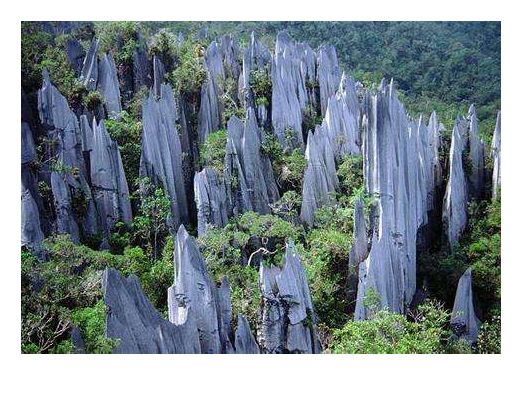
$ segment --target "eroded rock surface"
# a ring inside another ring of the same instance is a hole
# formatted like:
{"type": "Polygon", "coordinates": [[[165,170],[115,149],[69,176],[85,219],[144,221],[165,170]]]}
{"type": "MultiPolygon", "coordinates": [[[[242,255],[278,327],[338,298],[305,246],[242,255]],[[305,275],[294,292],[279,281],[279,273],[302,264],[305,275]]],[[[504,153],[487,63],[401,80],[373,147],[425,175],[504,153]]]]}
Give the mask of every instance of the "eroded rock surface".
{"type": "Polygon", "coordinates": [[[499,110],[497,117],[496,124],[493,136],[491,153],[493,162],[492,185],[492,197],[494,198],[498,197],[498,193],[500,188],[501,182],[501,113],[499,110]]]}
{"type": "Polygon", "coordinates": [[[452,312],[450,323],[458,337],[463,338],[471,343],[475,342],[477,339],[479,328],[481,323],[477,317],[474,310],[471,274],[471,268],[468,268],[459,280],[452,312]]]}

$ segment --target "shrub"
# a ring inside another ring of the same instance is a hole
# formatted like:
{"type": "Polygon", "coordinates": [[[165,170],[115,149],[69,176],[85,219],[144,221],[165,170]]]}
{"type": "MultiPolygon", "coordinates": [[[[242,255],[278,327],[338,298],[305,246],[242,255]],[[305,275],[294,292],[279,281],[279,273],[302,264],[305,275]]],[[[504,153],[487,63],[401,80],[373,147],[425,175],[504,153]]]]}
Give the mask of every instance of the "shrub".
{"type": "Polygon", "coordinates": [[[178,54],[178,65],[176,69],[167,75],[167,79],[173,86],[177,93],[183,92],[188,98],[197,99],[199,95],[202,86],[206,79],[206,72],[203,66],[202,60],[203,50],[200,45],[195,44],[190,41],[186,40],[179,49],[178,54]]]}
{"type": "Polygon", "coordinates": [[[483,323],[480,327],[479,333],[477,341],[477,352],[481,354],[501,354],[501,319],[500,315],[494,315],[490,321],[483,323]]]}
{"type": "Polygon", "coordinates": [[[225,163],[224,164],[225,154],[225,150],[227,142],[227,130],[220,130],[210,133],[200,148],[200,166],[207,166],[212,168],[221,175],[223,174],[225,163]]]}
{"type": "Polygon", "coordinates": [[[346,155],[339,166],[337,171],[337,175],[339,179],[341,193],[346,197],[351,197],[355,191],[363,187],[363,160],[361,155],[346,155]]]}
{"type": "Polygon", "coordinates": [[[95,91],[88,92],[86,96],[84,98],[83,102],[85,106],[88,110],[93,111],[104,102],[103,96],[102,95],[99,91],[95,90],[95,91]]]}
{"type": "MultiPolygon", "coordinates": [[[[117,340],[107,338],[104,336],[106,317],[106,312],[103,300],[99,300],[96,304],[90,307],[78,308],[72,312],[72,320],[75,325],[79,327],[83,339],[85,343],[85,352],[92,354],[108,354],[112,353],[117,343],[117,340]]],[[[70,353],[70,347],[65,351],[70,353]]]]}
{"type": "Polygon", "coordinates": [[[251,89],[254,93],[256,98],[263,98],[267,99],[271,98],[272,85],[270,75],[267,69],[262,68],[250,71],[249,80],[251,89]]]}

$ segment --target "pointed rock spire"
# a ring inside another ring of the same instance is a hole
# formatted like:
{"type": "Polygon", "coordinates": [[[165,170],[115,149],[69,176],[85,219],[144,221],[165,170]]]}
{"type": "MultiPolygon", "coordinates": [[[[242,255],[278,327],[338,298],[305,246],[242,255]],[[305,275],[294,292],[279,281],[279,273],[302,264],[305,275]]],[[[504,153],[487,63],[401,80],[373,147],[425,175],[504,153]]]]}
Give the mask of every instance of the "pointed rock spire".
{"type": "Polygon", "coordinates": [[[196,172],[194,180],[194,191],[197,208],[197,217],[198,237],[204,236],[207,232],[208,226],[222,227],[226,225],[228,221],[228,216],[229,206],[226,189],[224,184],[213,169],[209,168],[205,168],[200,172],[196,172]]]}
{"type": "Polygon", "coordinates": [[[477,317],[474,310],[472,289],[471,268],[468,268],[459,280],[452,312],[450,323],[456,334],[471,343],[475,342],[477,339],[479,328],[481,323],[477,317]]]}
{"type": "Polygon", "coordinates": [[[99,67],[99,73],[98,88],[103,97],[108,116],[111,117],[118,118],[122,110],[120,92],[116,66],[112,54],[108,53],[103,55],[100,60],[99,67]]]}
{"type": "Polygon", "coordinates": [[[239,313],[238,318],[238,325],[235,336],[235,340],[236,354],[260,354],[260,350],[253,335],[252,335],[248,321],[246,317],[239,313]]]}
{"type": "Polygon", "coordinates": [[[492,151],[491,153],[493,161],[492,188],[492,198],[497,198],[501,183],[501,111],[499,111],[497,117],[496,124],[493,136],[492,143],[492,151]]]}
{"type": "Polygon", "coordinates": [[[188,208],[182,170],[182,150],[176,126],[177,116],[176,104],[171,87],[164,83],[161,87],[161,97],[157,100],[151,90],[148,99],[144,101],[142,108],[143,121],[142,148],[140,166],[140,176],[149,178],[154,184],[162,187],[170,199],[171,217],[168,221],[169,228],[174,230],[182,223],[188,223],[188,208]]]}
{"type": "Polygon", "coordinates": [[[94,38],[89,49],[87,54],[83,62],[83,66],[81,72],[79,80],[89,91],[95,90],[97,86],[98,74],[98,68],[97,53],[99,45],[99,39],[94,38]]]}
{"type": "Polygon", "coordinates": [[[470,107],[467,118],[469,123],[469,133],[468,140],[470,165],[470,170],[468,175],[469,193],[470,198],[476,199],[480,199],[483,193],[485,181],[485,170],[484,147],[484,142],[478,131],[478,123],[475,106],[473,103],[470,107]]]}
{"type": "Polygon", "coordinates": [[[328,100],[330,97],[334,96],[338,89],[341,81],[341,72],[338,63],[335,46],[321,45],[318,50],[317,63],[317,74],[319,85],[320,93],[321,115],[325,115],[327,110],[328,100]]]}
{"type": "Polygon", "coordinates": [[[368,244],[364,211],[363,199],[359,196],[355,198],[354,217],[354,229],[353,244],[349,253],[349,266],[357,266],[368,257],[368,244]]]}
{"type": "Polygon", "coordinates": [[[104,301],[107,311],[105,335],[109,338],[116,340],[115,353],[124,354],[186,354],[200,353],[201,348],[196,331],[196,326],[190,317],[186,317],[183,324],[176,325],[163,319],[143,293],[137,277],[132,275],[126,278],[115,269],[107,268],[104,273],[103,282],[104,301]]]}

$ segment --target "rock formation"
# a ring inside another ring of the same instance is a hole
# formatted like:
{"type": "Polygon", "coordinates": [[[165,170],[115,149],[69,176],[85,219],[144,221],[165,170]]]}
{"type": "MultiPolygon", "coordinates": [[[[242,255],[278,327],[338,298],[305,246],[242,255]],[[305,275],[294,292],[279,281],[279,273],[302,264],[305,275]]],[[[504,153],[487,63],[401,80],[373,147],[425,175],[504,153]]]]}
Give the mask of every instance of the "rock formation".
{"type": "Polygon", "coordinates": [[[228,221],[229,206],[226,187],[222,180],[212,168],[204,168],[202,171],[195,174],[194,185],[195,200],[197,205],[198,236],[205,236],[209,225],[217,227],[222,227],[226,225],[228,221]]]}
{"type": "Polygon", "coordinates": [[[263,69],[265,70],[269,70],[271,65],[272,57],[269,51],[256,37],[253,31],[251,35],[250,45],[245,50],[243,54],[243,68],[242,75],[240,78],[241,85],[239,93],[243,93],[241,100],[243,106],[247,109],[255,106],[255,101],[253,93],[250,87],[250,72],[263,69]]]}
{"type": "Polygon", "coordinates": [[[335,48],[332,46],[323,45],[318,49],[317,64],[317,75],[319,84],[321,111],[321,115],[325,115],[328,104],[328,99],[335,95],[339,87],[341,80],[341,72],[338,66],[338,61],[335,48]]]}
{"type": "Polygon", "coordinates": [[[426,172],[425,160],[432,157],[430,148],[421,146],[425,133],[422,121],[409,121],[403,106],[397,98],[392,81],[388,86],[383,82],[375,95],[366,95],[364,102],[364,133],[363,137],[364,177],[367,192],[376,198],[377,202],[372,218],[374,222],[371,249],[367,258],[359,265],[359,280],[355,313],[355,320],[370,318],[371,307],[365,303],[369,297],[375,297],[380,308],[388,308],[391,312],[403,313],[411,301],[416,289],[416,243],[418,229],[427,223],[427,200],[429,183],[428,179],[433,179],[426,172]]]}
{"type": "Polygon", "coordinates": [[[165,70],[162,62],[156,54],[153,58],[153,87],[156,98],[160,98],[161,94],[161,86],[164,82],[165,74],[165,70]]]}
{"type": "Polygon", "coordinates": [[[365,260],[368,255],[368,242],[366,228],[366,223],[364,213],[363,199],[359,196],[355,199],[353,243],[349,253],[349,266],[358,266],[361,262],[365,260]]]}
{"type": "Polygon", "coordinates": [[[457,336],[466,340],[471,343],[475,342],[477,339],[480,322],[476,315],[474,310],[472,289],[471,272],[471,268],[468,268],[459,280],[451,317],[450,324],[457,336]]]}
{"type": "Polygon", "coordinates": [[[76,75],[80,73],[82,69],[83,61],[85,56],[85,52],[80,42],[73,38],[68,38],[65,43],[65,49],[67,60],[73,69],[76,75]]]}
{"type": "Polygon", "coordinates": [[[123,167],[119,150],[116,142],[112,141],[105,128],[104,121],[101,121],[97,126],[94,118],[94,123],[91,143],[90,164],[90,172],[92,188],[100,219],[100,225],[104,235],[103,247],[108,248],[108,238],[111,230],[117,221],[121,221],[127,224],[131,223],[132,215],[128,187],[123,167]]]}
{"type": "Polygon", "coordinates": [[[449,158],[449,177],[446,188],[443,204],[442,218],[445,232],[449,245],[452,248],[459,239],[466,226],[467,220],[467,212],[468,194],[467,181],[464,170],[463,153],[467,143],[467,139],[465,133],[467,130],[467,124],[465,120],[458,118],[454,125],[452,136],[449,158]]]}
{"type": "Polygon", "coordinates": [[[108,116],[114,118],[118,118],[122,110],[119,84],[117,76],[117,71],[113,57],[111,54],[103,54],[99,63],[99,67],[98,88],[103,97],[108,116]]]}
{"type": "Polygon", "coordinates": [[[78,243],[82,232],[83,236],[95,235],[98,231],[98,217],[90,188],[87,181],[87,173],[82,152],[81,133],[77,118],[70,108],[65,98],[51,83],[47,70],[43,72],[44,78],[43,86],[38,93],[38,109],[41,122],[47,131],[49,139],[54,143],[50,158],[47,162],[51,171],[51,187],[54,198],[57,221],[57,232],[70,234],[74,242],[78,243]],[[82,229],[80,233],[78,221],[82,229]]]}
{"type": "Polygon", "coordinates": [[[217,288],[211,279],[207,267],[193,238],[186,231],[182,224],[178,230],[175,242],[175,284],[168,289],[168,300],[169,320],[176,325],[183,325],[188,317],[193,318],[194,326],[190,334],[199,338],[201,352],[217,354],[224,351],[230,331],[230,307],[229,290],[227,284],[223,283],[221,287],[217,288]]]}
{"type": "Polygon", "coordinates": [[[258,336],[260,345],[265,353],[320,353],[321,349],[320,343],[315,326],[315,315],[306,276],[299,257],[293,243],[287,243],[283,268],[260,266],[260,281],[262,297],[261,304],[261,318],[258,336]]]}
{"type": "Polygon", "coordinates": [[[493,136],[492,145],[492,149],[491,153],[493,162],[492,187],[492,198],[497,198],[501,183],[501,113],[499,110],[497,117],[496,124],[493,136]]]}
{"type": "Polygon", "coordinates": [[[478,131],[478,122],[475,107],[473,103],[470,107],[467,119],[469,123],[469,127],[468,144],[469,148],[470,170],[468,176],[469,198],[477,200],[481,198],[484,190],[485,172],[484,145],[483,140],[478,131]]]}
{"type": "Polygon", "coordinates": [[[308,135],[305,156],[307,165],[304,174],[302,194],[301,220],[310,227],[313,227],[314,212],[319,208],[326,204],[330,203],[332,199],[330,194],[338,188],[339,182],[336,174],[335,165],[332,147],[329,142],[329,138],[322,133],[318,126],[315,135],[310,131],[308,135]]]}
{"type": "Polygon", "coordinates": [[[175,230],[182,223],[188,223],[188,207],[182,171],[182,164],[181,159],[182,155],[181,146],[176,126],[177,114],[176,104],[171,87],[166,84],[161,84],[161,97],[157,100],[151,90],[148,99],[144,101],[142,108],[143,131],[142,136],[142,148],[140,166],[140,177],[147,177],[156,185],[161,186],[169,197],[171,206],[171,216],[167,222],[170,229],[175,230]]]}
{"type": "Polygon", "coordinates": [[[246,317],[240,314],[238,317],[238,326],[235,335],[235,354],[260,354],[260,350],[252,333],[250,329],[249,323],[246,317]]]}
{"type": "Polygon", "coordinates": [[[193,329],[197,329],[190,317],[186,316],[183,324],[176,325],[166,320],[158,313],[142,291],[137,276],[131,275],[126,278],[114,269],[106,268],[102,283],[107,316],[105,333],[106,337],[116,340],[114,353],[125,354],[174,354],[181,353],[186,354],[200,353],[201,348],[197,335],[193,335],[193,329]]]}
{"type": "Polygon", "coordinates": [[[94,38],[83,62],[83,66],[79,80],[88,90],[95,90],[97,86],[98,74],[98,68],[97,53],[99,45],[99,39],[94,38]]]}

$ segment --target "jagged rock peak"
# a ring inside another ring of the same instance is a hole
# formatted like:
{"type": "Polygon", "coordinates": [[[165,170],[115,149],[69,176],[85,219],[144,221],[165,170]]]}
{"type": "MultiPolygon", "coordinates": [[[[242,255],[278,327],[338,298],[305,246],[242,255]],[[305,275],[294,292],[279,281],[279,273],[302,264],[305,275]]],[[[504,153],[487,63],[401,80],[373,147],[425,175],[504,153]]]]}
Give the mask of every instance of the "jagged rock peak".
{"type": "Polygon", "coordinates": [[[367,192],[377,200],[369,220],[374,221],[372,243],[368,257],[359,265],[359,280],[355,313],[355,320],[370,318],[371,306],[365,304],[366,297],[373,291],[378,299],[377,308],[388,308],[391,312],[403,313],[412,300],[416,287],[416,245],[418,229],[428,222],[427,213],[428,189],[433,176],[427,172],[427,160],[433,158],[433,152],[427,144],[427,131],[422,119],[418,121],[410,121],[404,107],[398,99],[392,82],[387,86],[383,80],[377,93],[366,95],[364,99],[364,112],[363,159],[364,180],[367,192]]]}
{"type": "Polygon", "coordinates": [[[182,224],[178,230],[175,241],[174,259],[175,263],[175,284],[168,289],[168,308],[170,321],[177,325],[185,323],[187,316],[193,316],[194,328],[191,334],[199,337],[202,353],[210,353],[217,354],[222,353],[227,344],[221,338],[228,338],[229,323],[221,323],[228,320],[230,309],[229,291],[217,289],[210,276],[203,258],[193,238],[188,234],[182,224]],[[222,302],[222,296],[228,298],[222,302]]]}
{"type": "Polygon", "coordinates": [[[183,324],[176,325],[164,319],[156,310],[142,291],[137,277],[133,275],[124,278],[116,269],[107,268],[104,273],[103,282],[104,301],[107,311],[105,335],[109,338],[114,339],[116,344],[114,353],[125,354],[187,354],[200,353],[201,348],[196,332],[196,328],[191,317],[186,317],[183,324]]]}
{"type": "Polygon", "coordinates": [[[98,68],[97,53],[99,45],[99,38],[93,38],[91,45],[85,58],[83,62],[83,66],[79,80],[88,90],[95,90],[97,86],[98,74],[98,68]]]}
{"type": "Polygon", "coordinates": [[[301,220],[310,227],[313,227],[314,212],[324,205],[329,204],[332,200],[331,193],[337,189],[339,182],[336,173],[333,151],[328,138],[317,126],[315,136],[310,130],[308,135],[305,155],[306,165],[303,181],[301,215],[301,220]]]}
{"type": "Polygon", "coordinates": [[[226,187],[223,181],[213,169],[205,167],[202,171],[195,174],[194,181],[194,190],[195,200],[197,207],[197,224],[199,237],[204,236],[210,226],[218,227],[222,227],[226,225],[228,221],[229,206],[226,187]]]}
{"type": "Polygon", "coordinates": [[[114,118],[118,118],[122,110],[119,85],[116,66],[112,54],[108,53],[103,55],[100,60],[99,67],[99,71],[98,88],[102,95],[104,100],[104,105],[107,111],[108,116],[114,118]]]}
{"type": "Polygon", "coordinates": [[[321,45],[318,50],[317,63],[317,75],[319,83],[321,111],[321,115],[325,115],[329,98],[335,95],[340,85],[342,75],[338,63],[335,46],[321,45]]]}
{"type": "Polygon", "coordinates": [[[87,179],[87,173],[82,152],[81,132],[77,118],[70,108],[66,99],[52,84],[46,68],[43,72],[44,81],[42,87],[38,92],[38,109],[41,122],[47,131],[49,137],[55,144],[51,150],[52,161],[48,159],[51,172],[51,185],[55,206],[57,219],[56,223],[58,233],[67,233],[71,235],[73,241],[78,243],[82,232],[86,236],[98,233],[98,215],[87,179]],[[74,209],[80,202],[81,209],[74,209]],[[81,232],[77,222],[81,222],[81,232]]]}
{"type": "Polygon", "coordinates": [[[469,109],[467,119],[469,123],[469,133],[468,140],[470,165],[470,170],[468,175],[469,191],[469,197],[476,200],[482,198],[485,182],[485,170],[484,147],[484,142],[478,131],[478,123],[475,105],[472,104],[469,109]]]}
{"type": "Polygon", "coordinates": [[[168,221],[168,225],[173,232],[181,223],[188,223],[188,207],[182,171],[182,149],[176,125],[177,118],[177,111],[175,99],[170,84],[161,84],[161,95],[159,99],[155,98],[153,91],[150,91],[148,99],[143,102],[142,111],[143,130],[142,137],[142,148],[140,164],[140,177],[147,177],[156,185],[161,186],[169,197],[171,206],[171,215],[168,221]]]}
{"type": "Polygon", "coordinates": [[[491,152],[493,163],[492,186],[492,198],[497,198],[501,183],[501,111],[498,111],[496,123],[492,141],[492,148],[491,152]]]}
{"type": "Polygon", "coordinates": [[[451,249],[459,239],[466,226],[467,219],[468,188],[463,163],[463,153],[467,143],[467,139],[465,135],[467,128],[467,122],[459,117],[455,122],[453,130],[449,158],[449,178],[447,184],[443,203],[442,218],[446,236],[451,249]]]}
{"type": "Polygon", "coordinates": [[[95,200],[99,214],[101,227],[104,235],[103,247],[108,248],[108,238],[111,230],[116,222],[121,221],[127,224],[131,224],[132,216],[129,191],[118,146],[116,142],[112,141],[105,127],[104,121],[101,121],[98,126],[94,118],[91,146],[90,161],[90,173],[92,186],[95,200]]]}
{"type": "Polygon", "coordinates": [[[260,282],[262,295],[261,318],[259,333],[260,346],[267,353],[320,353],[321,349],[320,341],[315,326],[316,318],[305,272],[293,243],[289,242],[286,246],[284,267],[282,268],[260,266],[260,282]]]}
{"type": "Polygon", "coordinates": [[[471,273],[471,268],[468,268],[459,280],[451,317],[450,324],[457,336],[466,340],[471,343],[475,342],[477,339],[479,327],[481,323],[477,317],[474,310],[471,273]]]}

